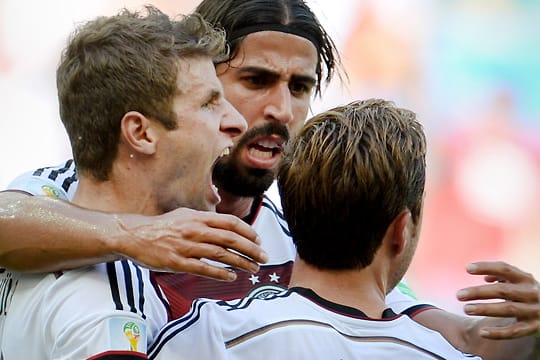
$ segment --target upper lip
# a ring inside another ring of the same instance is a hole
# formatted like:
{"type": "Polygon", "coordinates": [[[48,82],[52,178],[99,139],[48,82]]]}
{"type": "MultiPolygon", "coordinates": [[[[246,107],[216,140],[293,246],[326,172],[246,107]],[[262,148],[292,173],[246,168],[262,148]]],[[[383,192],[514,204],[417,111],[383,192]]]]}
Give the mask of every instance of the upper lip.
{"type": "Polygon", "coordinates": [[[282,151],[285,141],[281,136],[277,135],[266,135],[268,136],[264,136],[256,138],[251,141],[250,141],[248,145],[256,145],[264,147],[270,149],[282,151]]]}

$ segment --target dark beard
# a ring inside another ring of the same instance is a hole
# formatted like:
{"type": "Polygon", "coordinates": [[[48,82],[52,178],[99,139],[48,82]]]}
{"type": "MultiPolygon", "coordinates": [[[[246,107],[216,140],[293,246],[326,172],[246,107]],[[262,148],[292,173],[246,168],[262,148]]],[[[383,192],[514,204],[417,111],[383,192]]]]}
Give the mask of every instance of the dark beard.
{"type": "Polygon", "coordinates": [[[239,149],[247,147],[247,144],[257,137],[269,135],[279,135],[287,142],[289,138],[289,133],[287,128],[283,124],[272,122],[258,128],[253,128],[247,131],[241,138],[230,155],[219,160],[214,167],[213,176],[214,183],[218,188],[236,196],[249,197],[254,197],[262,195],[270,186],[275,178],[275,169],[269,169],[249,168],[239,163],[238,158],[239,149]]]}
{"type": "Polygon", "coordinates": [[[263,194],[270,186],[274,180],[274,171],[270,169],[244,168],[241,169],[236,162],[230,161],[231,157],[221,160],[215,165],[213,175],[214,182],[218,188],[236,196],[249,197],[255,197],[263,194]]]}

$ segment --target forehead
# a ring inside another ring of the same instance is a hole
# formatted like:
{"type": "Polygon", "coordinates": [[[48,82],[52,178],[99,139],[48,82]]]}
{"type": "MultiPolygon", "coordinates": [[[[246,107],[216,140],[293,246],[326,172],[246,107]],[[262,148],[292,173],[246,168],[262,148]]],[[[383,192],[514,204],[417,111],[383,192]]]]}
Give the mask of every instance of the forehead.
{"type": "Polygon", "coordinates": [[[177,87],[177,93],[180,95],[187,95],[191,97],[195,97],[198,95],[206,95],[206,92],[210,90],[208,89],[217,90],[221,89],[221,83],[217,77],[214,65],[211,58],[206,56],[192,56],[179,60],[178,64],[177,87]]]}
{"type": "Polygon", "coordinates": [[[232,68],[245,67],[258,67],[267,69],[280,74],[281,76],[288,77],[293,75],[306,76],[316,78],[316,70],[318,59],[317,49],[312,42],[300,36],[276,31],[261,31],[253,33],[247,35],[241,42],[236,55],[230,62],[232,68]]]}

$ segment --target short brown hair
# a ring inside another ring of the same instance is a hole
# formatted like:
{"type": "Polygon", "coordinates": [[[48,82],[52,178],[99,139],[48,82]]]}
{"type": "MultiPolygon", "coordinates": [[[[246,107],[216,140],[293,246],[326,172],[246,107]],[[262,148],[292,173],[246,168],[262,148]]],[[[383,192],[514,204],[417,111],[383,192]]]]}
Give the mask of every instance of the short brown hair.
{"type": "Polygon", "coordinates": [[[412,111],[398,108],[391,102],[373,99],[355,102],[325,112],[314,117],[306,123],[298,136],[288,146],[278,171],[278,182],[284,213],[300,257],[305,261],[320,268],[331,269],[348,269],[365,267],[370,264],[389,225],[403,209],[411,210],[413,221],[418,222],[420,216],[425,182],[425,165],[426,143],[423,128],[412,111]]]}
{"type": "Polygon", "coordinates": [[[218,61],[227,56],[224,33],[213,28],[198,15],[192,15],[173,20],[156,8],[148,5],[142,12],[134,12],[124,9],[115,16],[99,17],[84,24],[75,31],[63,53],[57,72],[57,84],[61,118],[70,138],[73,153],[78,170],[102,180],[107,179],[117,152],[121,120],[124,114],[130,111],[137,111],[160,122],[168,129],[176,128],[175,116],[172,112],[172,101],[177,89],[178,61],[184,57],[203,55],[218,61]]]}

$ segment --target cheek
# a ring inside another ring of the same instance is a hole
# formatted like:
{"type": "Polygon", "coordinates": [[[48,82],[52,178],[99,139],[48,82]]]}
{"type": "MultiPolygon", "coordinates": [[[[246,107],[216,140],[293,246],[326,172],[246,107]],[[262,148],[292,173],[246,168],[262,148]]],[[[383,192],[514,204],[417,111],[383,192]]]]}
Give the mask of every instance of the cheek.
{"type": "MultiPolygon", "coordinates": [[[[264,104],[258,103],[259,99],[252,96],[241,96],[237,93],[234,93],[230,96],[226,94],[227,99],[236,110],[243,116],[247,123],[248,129],[251,129],[255,124],[261,117],[260,111],[264,108],[264,104]]],[[[234,136],[233,141],[238,138],[234,136]]]]}
{"type": "Polygon", "coordinates": [[[295,136],[300,130],[307,119],[309,108],[310,103],[309,99],[304,101],[299,101],[296,105],[294,109],[294,115],[293,119],[289,124],[289,130],[292,136],[295,136]]]}

